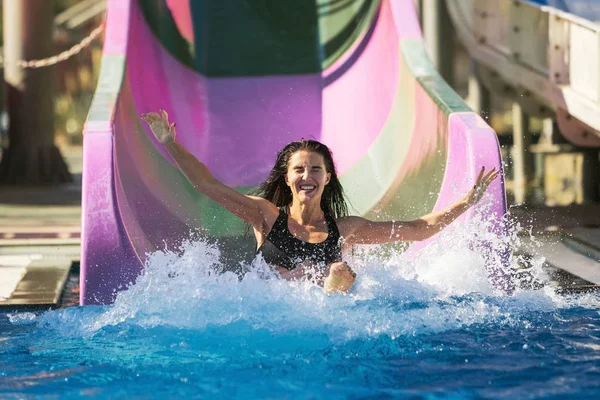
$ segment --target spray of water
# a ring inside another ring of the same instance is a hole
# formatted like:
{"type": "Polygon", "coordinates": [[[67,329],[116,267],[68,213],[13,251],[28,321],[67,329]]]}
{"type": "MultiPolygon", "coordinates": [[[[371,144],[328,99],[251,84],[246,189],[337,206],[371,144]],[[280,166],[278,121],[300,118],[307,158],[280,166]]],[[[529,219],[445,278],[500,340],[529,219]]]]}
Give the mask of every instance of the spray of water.
{"type": "MultiPolygon", "coordinates": [[[[559,296],[549,287],[538,290],[523,289],[514,273],[520,266],[518,257],[507,257],[507,249],[519,248],[518,226],[509,226],[503,235],[493,234],[497,222],[485,217],[485,202],[480,213],[466,224],[456,222],[437,235],[431,244],[418,252],[392,253],[381,259],[381,248],[374,246],[358,249],[348,260],[358,275],[355,285],[349,294],[326,295],[321,288],[307,281],[287,281],[280,279],[260,258],[243,267],[243,277],[227,271],[220,263],[218,247],[201,240],[187,241],[177,251],[165,250],[149,255],[144,272],[128,290],[119,293],[113,306],[105,307],[83,307],[50,312],[38,318],[37,323],[66,335],[92,336],[107,328],[131,324],[143,327],[171,326],[184,329],[203,330],[216,327],[238,326],[240,322],[256,330],[266,330],[274,335],[297,334],[301,332],[320,332],[336,342],[385,335],[391,337],[457,329],[474,324],[526,324],[528,312],[543,312],[588,302],[590,306],[598,306],[595,296],[576,301],[559,296]],[[510,296],[494,279],[500,270],[503,279],[512,275],[510,296]]],[[[528,267],[528,277],[544,281],[543,260],[533,260],[528,267]]]]}

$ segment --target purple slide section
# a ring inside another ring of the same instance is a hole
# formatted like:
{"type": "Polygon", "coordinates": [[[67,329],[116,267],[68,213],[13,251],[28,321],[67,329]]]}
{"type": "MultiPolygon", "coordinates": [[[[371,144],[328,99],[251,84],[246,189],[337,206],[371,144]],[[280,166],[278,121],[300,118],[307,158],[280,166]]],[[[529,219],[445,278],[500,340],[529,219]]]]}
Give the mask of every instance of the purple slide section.
{"type": "MultiPolygon", "coordinates": [[[[214,78],[204,76],[177,61],[151,32],[136,0],[109,0],[103,61],[99,84],[84,132],[84,163],[82,213],[81,304],[108,304],[141,273],[147,253],[175,245],[195,231],[215,238],[236,239],[243,236],[243,224],[195,191],[174,166],[170,157],[139,118],[139,114],[164,108],[177,124],[179,141],[210,168],[217,178],[240,191],[253,187],[266,178],[278,151],[289,142],[307,136],[323,141],[332,149],[343,184],[357,213],[373,219],[409,219],[448,206],[471,187],[481,167],[502,168],[496,133],[443,82],[426,57],[413,0],[381,0],[371,24],[338,59],[318,74],[214,78]]],[[[165,0],[183,38],[192,40],[194,27],[189,14],[189,0],[165,0]]],[[[490,211],[502,232],[501,220],[506,210],[503,180],[497,180],[489,189],[495,201],[490,211]]],[[[421,242],[410,247],[415,251],[429,242],[421,242]]],[[[463,221],[472,217],[472,210],[461,217],[463,221]]]]}

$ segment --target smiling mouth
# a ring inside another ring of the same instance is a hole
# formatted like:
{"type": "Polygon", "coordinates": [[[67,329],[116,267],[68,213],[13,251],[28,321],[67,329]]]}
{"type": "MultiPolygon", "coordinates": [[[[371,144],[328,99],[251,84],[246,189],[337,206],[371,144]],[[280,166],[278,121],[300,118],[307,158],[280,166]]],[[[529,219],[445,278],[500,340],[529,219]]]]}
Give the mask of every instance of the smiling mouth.
{"type": "Polygon", "coordinates": [[[301,185],[300,188],[300,190],[305,191],[312,191],[316,189],[316,186],[310,185],[301,185]]]}

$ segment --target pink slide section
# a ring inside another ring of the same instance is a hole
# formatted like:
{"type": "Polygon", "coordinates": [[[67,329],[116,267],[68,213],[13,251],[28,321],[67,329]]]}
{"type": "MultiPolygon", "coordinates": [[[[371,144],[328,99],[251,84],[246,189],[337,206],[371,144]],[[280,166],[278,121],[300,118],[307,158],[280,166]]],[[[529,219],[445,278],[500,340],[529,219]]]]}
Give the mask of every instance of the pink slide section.
{"type": "MultiPolygon", "coordinates": [[[[217,178],[240,191],[248,191],[265,179],[278,151],[287,143],[304,137],[323,141],[332,149],[343,184],[355,213],[374,219],[411,219],[448,206],[471,187],[480,168],[502,168],[496,133],[440,78],[426,55],[412,0],[365,0],[353,2],[321,1],[306,9],[288,10],[279,1],[263,2],[269,7],[230,7],[225,3],[200,0],[108,0],[106,37],[100,80],[84,133],[84,161],[81,270],[81,304],[108,304],[141,273],[148,253],[168,246],[172,248],[193,233],[217,241],[231,266],[251,259],[255,243],[243,234],[245,225],[191,187],[138,115],[163,108],[178,125],[178,140],[209,167],[217,178]]],[[[501,220],[507,209],[502,179],[498,179],[489,189],[494,201],[489,213],[502,233],[501,220]]],[[[424,242],[413,245],[413,251],[428,244],[424,242]]],[[[491,270],[495,281],[502,274],[491,270]]],[[[471,210],[461,220],[472,218],[471,210]]]]}

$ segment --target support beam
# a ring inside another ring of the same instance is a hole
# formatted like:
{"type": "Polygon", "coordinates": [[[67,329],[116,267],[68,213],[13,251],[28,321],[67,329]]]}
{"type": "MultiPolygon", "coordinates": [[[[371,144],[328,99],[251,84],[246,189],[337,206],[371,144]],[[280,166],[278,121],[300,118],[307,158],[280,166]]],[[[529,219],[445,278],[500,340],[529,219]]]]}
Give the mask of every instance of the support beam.
{"type": "Polygon", "coordinates": [[[3,149],[0,165],[0,183],[17,184],[48,184],[70,182],[71,177],[58,149],[54,144],[54,110],[53,101],[55,73],[53,67],[46,67],[35,69],[26,69],[19,66],[16,61],[22,60],[41,59],[54,55],[52,35],[53,31],[54,0],[19,0],[3,2],[3,23],[5,62],[4,72],[7,107],[9,118],[9,143],[8,148],[3,149]]]}
{"type": "Polygon", "coordinates": [[[478,75],[478,62],[472,59],[471,66],[471,72],[468,79],[468,91],[469,105],[473,108],[475,112],[479,113],[481,117],[485,119],[488,124],[491,122],[491,97],[490,92],[482,83],[478,75]]]}
{"type": "Polygon", "coordinates": [[[421,15],[426,48],[430,58],[442,77],[452,86],[454,49],[453,32],[449,14],[444,0],[421,0],[422,4],[421,15]]]}
{"type": "Polygon", "coordinates": [[[513,147],[512,152],[514,176],[514,200],[515,204],[521,204],[527,202],[529,193],[528,188],[532,178],[533,168],[533,159],[532,154],[529,150],[531,143],[531,136],[529,132],[529,116],[523,110],[519,103],[513,102],[513,147]]]}

